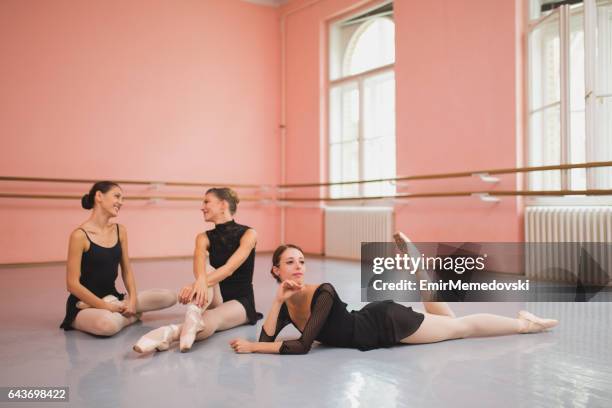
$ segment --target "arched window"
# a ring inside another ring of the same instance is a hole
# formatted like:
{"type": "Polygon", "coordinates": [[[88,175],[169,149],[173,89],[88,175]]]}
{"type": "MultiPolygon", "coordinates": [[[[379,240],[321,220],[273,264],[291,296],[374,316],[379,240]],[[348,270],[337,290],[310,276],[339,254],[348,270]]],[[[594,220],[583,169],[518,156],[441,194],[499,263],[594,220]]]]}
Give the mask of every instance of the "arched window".
{"type": "Polygon", "coordinates": [[[385,17],[381,17],[363,23],[352,36],[347,47],[344,59],[343,68],[345,76],[358,74],[376,68],[394,63],[395,59],[395,28],[392,20],[385,17]]]}
{"type": "MultiPolygon", "coordinates": [[[[387,178],[396,177],[395,136],[395,87],[394,72],[395,50],[395,26],[392,16],[392,4],[388,3],[379,9],[335,23],[330,28],[330,69],[329,138],[329,181],[334,182],[387,178]]],[[[333,197],[346,197],[362,195],[395,195],[395,187],[390,182],[332,186],[329,193],[333,197]]]]}

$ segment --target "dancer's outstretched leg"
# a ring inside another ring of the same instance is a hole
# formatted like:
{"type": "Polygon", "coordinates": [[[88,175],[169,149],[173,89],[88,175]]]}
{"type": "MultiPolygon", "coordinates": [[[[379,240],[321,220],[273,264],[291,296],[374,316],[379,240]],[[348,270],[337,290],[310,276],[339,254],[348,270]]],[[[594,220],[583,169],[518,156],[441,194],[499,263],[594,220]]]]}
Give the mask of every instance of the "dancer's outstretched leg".
{"type": "MultiPolygon", "coordinates": [[[[426,311],[428,313],[455,318],[455,314],[447,303],[430,301],[434,299],[434,292],[424,290],[420,290],[421,297],[426,311]]],[[[407,254],[415,258],[421,257],[421,255],[418,249],[406,235],[399,231],[393,235],[393,237],[397,247],[401,253],[407,254]]],[[[419,270],[415,271],[415,276],[419,282],[422,280],[429,282],[430,278],[426,271],[420,267],[419,270]]],[[[420,283],[416,286],[420,288],[420,283]]]]}
{"type": "Polygon", "coordinates": [[[448,304],[445,302],[423,302],[423,304],[427,313],[437,315],[455,318],[455,314],[448,304]]]}
{"type": "Polygon", "coordinates": [[[213,309],[206,310],[202,316],[204,323],[204,329],[198,333],[195,340],[198,341],[203,340],[209,337],[217,331],[221,331],[233,328],[247,323],[248,321],[246,312],[243,305],[239,302],[235,300],[230,300],[213,309]]]}
{"type": "MultiPolygon", "coordinates": [[[[421,257],[421,253],[406,235],[399,231],[392,236],[399,251],[404,254],[408,254],[412,258],[416,259],[421,257]]],[[[421,299],[424,304],[429,303],[435,303],[435,293],[427,290],[420,290],[420,282],[417,285],[420,291],[421,299]]],[[[418,282],[423,281],[430,282],[430,278],[426,270],[420,268],[415,271],[414,275],[418,282]]],[[[441,307],[434,307],[430,313],[454,316],[450,308],[446,309],[441,307]]]]}
{"type": "Polygon", "coordinates": [[[150,289],[138,293],[137,300],[136,311],[140,313],[164,309],[173,306],[177,301],[177,294],[171,290],[163,289],[150,289]]]}
{"type": "Polygon", "coordinates": [[[425,318],[417,331],[400,342],[414,344],[430,343],[453,339],[472,337],[496,336],[523,333],[537,333],[555,327],[559,321],[552,319],[542,319],[530,313],[522,311],[517,319],[491,314],[475,314],[457,318],[429,314],[425,314],[425,318]]]}

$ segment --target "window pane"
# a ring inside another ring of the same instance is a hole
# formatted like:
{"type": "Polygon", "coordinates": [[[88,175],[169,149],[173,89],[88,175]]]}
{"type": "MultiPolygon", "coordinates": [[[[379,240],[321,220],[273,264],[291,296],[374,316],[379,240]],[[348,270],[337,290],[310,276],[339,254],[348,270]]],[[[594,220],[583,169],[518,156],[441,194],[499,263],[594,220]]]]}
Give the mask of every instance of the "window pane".
{"type": "Polygon", "coordinates": [[[338,87],[332,88],[330,92],[330,114],[329,119],[330,133],[329,137],[331,143],[354,140],[358,139],[359,123],[359,91],[356,83],[351,83],[338,87]]]}
{"type": "MultiPolygon", "coordinates": [[[[612,161],[612,2],[597,0],[597,7],[596,81],[596,96],[594,119],[594,136],[590,150],[593,154],[592,161],[612,161]]],[[[612,167],[593,169],[594,181],[593,188],[612,188],[612,167]]]]}
{"type": "MultiPolygon", "coordinates": [[[[363,169],[365,179],[374,179],[395,177],[396,168],[395,157],[395,89],[394,72],[389,72],[364,80],[364,149],[363,158],[364,162],[363,169]]],[[[363,192],[367,195],[395,195],[395,186],[387,182],[383,183],[369,183],[363,186],[363,192]]]]}
{"type": "Polygon", "coordinates": [[[560,101],[560,47],[559,24],[559,16],[557,15],[542,23],[534,29],[529,38],[530,66],[530,109],[531,111],[560,101]]]}
{"type": "MultiPolygon", "coordinates": [[[[612,161],[612,96],[608,97],[598,97],[595,104],[596,108],[595,113],[595,124],[596,132],[593,143],[594,144],[592,161],[612,161]]],[[[608,167],[596,168],[592,170],[595,178],[593,188],[607,189],[612,188],[612,168],[608,167]]]]}
{"type": "MultiPolygon", "coordinates": [[[[342,108],[342,87],[335,87],[330,90],[329,111],[329,143],[335,143],[341,140],[342,134],[342,114],[341,116],[342,108]]],[[[330,159],[332,157],[330,153],[330,159]]]]}
{"type": "MultiPolygon", "coordinates": [[[[342,181],[341,176],[342,175],[341,168],[342,163],[341,158],[341,145],[337,144],[332,144],[334,145],[330,145],[329,154],[329,182],[337,182],[342,181]]],[[[330,186],[330,197],[338,197],[341,192],[341,188],[338,186],[330,186]]]]}
{"type": "Polygon", "coordinates": [[[347,48],[344,64],[344,75],[353,75],[382,66],[390,64],[395,61],[395,26],[392,20],[386,17],[381,17],[366,22],[355,32],[347,48]]]}
{"type": "MultiPolygon", "coordinates": [[[[389,178],[395,176],[395,137],[383,137],[364,141],[364,179],[370,179],[389,178]]],[[[381,182],[379,183],[368,183],[363,186],[364,195],[395,195],[395,186],[387,182],[381,182]]]]}
{"type": "MultiPolygon", "coordinates": [[[[572,111],[570,120],[571,134],[569,150],[569,155],[570,163],[585,163],[587,160],[586,156],[585,123],[585,111],[572,111]]],[[[576,190],[586,189],[586,169],[572,169],[570,172],[570,188],[576,190]]]]}
{"type": "MultiPolygon", "coordinates": [[[[359,180],[359,149],[358,142],[341,143],[342,155],[342,180],[345,181],[359,180]]],[[[356,184],[352,185],[346,185],[342,186],[342,196],[356,196],[359,192],[359,185],[356,184]]]]}
{"type": "Polygon", "coordinates": [[[542,11],[542,5],[545,3],[551,3],[551,0],[529,0],[529,12],[530,20],[535,20],[549,13],[553,10],[548,6],[544,5],[544,11],[542,11]]]}
{"type": "MultiPolygon", "coordinates": [[[[570,163],[583,163],[587,161],[586,152],[585,95],[585,78],[584,15],[582,7],[578,9],[572,10],[570,18],[570,42],[569,46],[570,70],[570,117],[569,160],[570,163]]],[[[586,189],[586,169],[574,169],[570,171],[570,188],[575,190],[582,189],[586,189]]]]}
{"type": "Polygon", "coordinates": [[[364,81],[364,139],[368,139],[380,137],[391,137],[395,135],[395,89],[394,72],[389,72],[368,79],[364,81]]]}
{"type": "Polygon", "coordinates": [[[597,10],[597,48],[596,52],[597,82],[597,92],[599,95],[606,94],[612,94],[612,2],[608,0],[605,1],[599,0],[597,10]]]}
{"type": "MultiPolygon", "coordinates": [[[[550,108],[531,114],[530,121],[529,160],[529,166],[556,165],[560,164],[560,109],[558,105],[550,108]]],[[[560,176],[559,171],[544,171],[542,172],[530,172],[529,181],[530,189],[535,190],[548,190],[560,188],[560,176]]]]}

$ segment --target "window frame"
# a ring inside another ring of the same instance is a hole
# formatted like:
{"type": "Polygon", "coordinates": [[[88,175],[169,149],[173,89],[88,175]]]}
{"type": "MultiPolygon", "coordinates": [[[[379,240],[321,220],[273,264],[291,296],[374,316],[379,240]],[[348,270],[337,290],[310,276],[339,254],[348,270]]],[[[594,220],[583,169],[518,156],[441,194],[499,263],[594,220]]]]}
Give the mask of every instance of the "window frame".
{"type": "MultiPolygon", "coordinates": [[[[332,30],[338,30],[334,26],[380,7],[393,3],[393,0],[376,3],[328,22],[327,38],[328,50],[327,54],[328,58],[326,77],[326,137],[325,141],[326,161],[326,182],[331,182],[331,116],[331,95],[333,89],[350,84],[355,84],[359,95],[359,118],[358,133],[356,141],[358,146],[358,181],[364,180],[365,155],[364,146],[366,142],[363,117],[364,107],[364,83],[369,79],[380,75],[391,74],[395,82],[395,62],[355,74],[343,76],[343,66],[336,67],[340,74],[337,78],[332,79],[332,60],[339,60],[341,66],[344,61],[345,53],[350,46],[355,35],[361,35],[367,28],[362,30],[363,27],[378,18],[388,18],[388,15],[374,16],[359,22],[359,26],[341,50],[335,50],[343,55],[332,57],[332,30]]],[[[330,197],[341,198],[352,197],[341,191],[332,195],[333,186],[329,186],[328,191],[330,197]]],[[[360,183],[357,190],[357,196],[364,196],[364,184],[360,183]]],[[[395,168],[393,177],[397,176],[397,162],[395,168]]],[[[397,129],[395,129],[394,138],[397,143],[397,129]]],[[[346,203],[339,202],[339,205],[346,206],[346,203]]],[[[396,121],[396,112],[394,112],[394,121],[396,121]]],[[[358,201],[360,205],[365,201],[358,201]]],[[[345,182],[354,180],[341,180],[345,182]]],[[[395,26],[395,21],[390,19],[395,26]]],[[[352,205],[357,201],[351,201],[352,205]]],[[[395,153],[397,158],[397,149],[395,153]]]]}
{"type": "MultiPolygon", "coordinates": [[[[596,139],[595,128],[596,109],[595,104],[598,97],[595,80],[596,62],[595,50],[597,46],[595,33],[596,29],[597,4],[595,0],[585,0],[581,3],[574,5],[562,5],[536,19],[531,20],[532,4],[530,0],[525,0],[529,11],[526,16],[526,33],[524,37],[525,85],[525,135],[523,153],[524,160],[529,166],[538,164],[530,162],[532,129],[531,124],[533,114],[555,104],[560,104],[560,164],[569,164],[571,155],[571,110],[570,87],[570,55],[571,15],[579,9],[583,16],[584,45],[585,105],[585,153],[587,162],[595,161],[593,157],[593,145],[596,139]],[[530,44],[530,39],[533,32],[544,23],[558,15],[559,22],[560,60],[560,98],[558,102],[548,104],[532,109],[532,68],[530,44]]],[[[557,197],[525,197],[525,205],[567,205],[571,206],[590,205],[612,205],[612,197],[600,196],[561,196],[557,197]]],[[[560,170],[560,189],[571,189],[570,170],[560,170]]],[[[591,189],[596,183],[595,172],[585,169],[586,175],[586,188],[591,189]]],[[[523,180],[523,186],[526,190],[531,188],[530,176],[528,172],[523,180]]]]}

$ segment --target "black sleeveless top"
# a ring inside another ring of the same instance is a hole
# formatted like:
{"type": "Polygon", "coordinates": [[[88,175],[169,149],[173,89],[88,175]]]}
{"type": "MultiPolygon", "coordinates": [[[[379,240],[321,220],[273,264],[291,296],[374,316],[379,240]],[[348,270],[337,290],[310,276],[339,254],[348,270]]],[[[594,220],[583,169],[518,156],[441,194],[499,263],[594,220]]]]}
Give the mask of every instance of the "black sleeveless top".
{"type": "MultiPolygon", "coordinates": [[[[255,252],[255,248],[253,248],[244,262],[235,270],[233,274],[219,283],[222,296],[224,302],[231,300],[237,300],[243,305],[246,311],[249,323],[253,324],[263,316],[256,312],[252,282],[254,269],[255,252]]],[[[206,232],[209,242],[209,259],[212,267],[217,268],[222,267],[239,247],[241,238],[250,227],[239,224],[232,220],[225,223],[216,225],[215,228],[206,232]]]]}
{"type": "MultiPolygon", "coordinates": [[[[90,244],[89,249],[82,254],[80,283],[100,298],[111,294],[122,300],[125,295],[118,293],[115,284],[118,274],[118,267],[120,263],[122,255],[121,245],[119,235],[119,226],[117,223],[117,242],[114,246],[109,248],[95,244],[84,229],[80,228],[85,234],[90,244]]],[[[72,330],[72,324],[79,310],[75,304],[80,300],[75,296],[70,294],[66,303],[66,315],[60,327],[66,330],[72,330]]]]}

